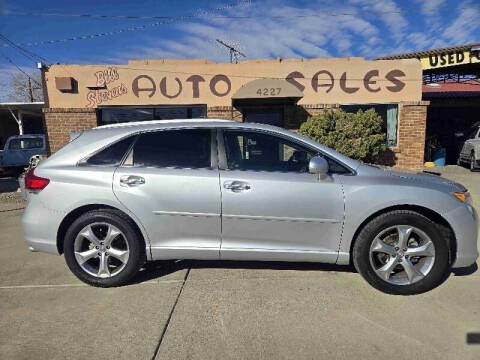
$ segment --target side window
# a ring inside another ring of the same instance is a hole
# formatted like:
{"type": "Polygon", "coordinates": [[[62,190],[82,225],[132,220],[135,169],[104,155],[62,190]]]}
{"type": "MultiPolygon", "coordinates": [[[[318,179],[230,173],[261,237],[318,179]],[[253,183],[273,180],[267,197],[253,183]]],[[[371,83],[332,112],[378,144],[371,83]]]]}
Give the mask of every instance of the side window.
{"type": "Polygon", "coordinates": [[[207,168],[211,167],[211,131],[207,129],[186,129],[184,130],[168,130],[145,133],[140,135],[133,148],[133,166],[150,167],[167,167],[190,168],[207,168]]]}
{"type": "Polygon", "coordinates": [[[351,174],[351,171],[347,168],[340,164],[334,160],[330,158],[326,157],[329,167],[329,173],[342,174],[351,174]]]}
{"type": "Polygon", "coordinates": [[[308,172],[308,166],[310,159],[314,156],[314,152],[306,149],[296,144],[284,139],[270,135],[257,132],[234,131],[225,130],[224,135],[228,169],[264,171],[299,172],[301,173],[308,172]]]}
{"type": "Polygon", "coordinates": [[[129,148],[135,137],[134,135],[116,142],[97,153],[89,158],[84,164],[92,165],[105,166],[119,166],[122,160],[129,148]]]}
{"type": "Polygon", "coordinates": [[[9,148],[11,150],[17,150],[21,149],[21,141],[18,139],[12,139],[11,141],[10,139],[9,148]]]}
{"type": "MultiPolygon", "coordinates": [[[[318,153],[314,150],[308,149],[282,138],[258,132],[248,131],[224,130],[224,138],[227,161],[227,165],[229,169],[234,170],[272,171],[305,173],[308,172],[310,159],[318,153]]],[[[329,165],[330,173],[344,174],[352,172],[350,170],[329,157],[325,157],[329,165]]]]}

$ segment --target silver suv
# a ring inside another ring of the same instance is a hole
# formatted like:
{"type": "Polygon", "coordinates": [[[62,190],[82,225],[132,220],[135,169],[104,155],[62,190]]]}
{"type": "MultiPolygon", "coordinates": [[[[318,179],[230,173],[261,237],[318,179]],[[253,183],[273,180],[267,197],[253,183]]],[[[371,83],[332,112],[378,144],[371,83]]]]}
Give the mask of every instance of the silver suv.
{"type": "Polygon", "coordinates": [[[471,266],[478,258],[477,243],[478,220],[469,194],[463,186],[435,176],[399,173],[362,164],[295,133],[272,126],[224,121],[180,120],[134,123],[104,126],[83,132],[65,147],[27,173],[25,183],[28,194],[28,205],[22,218],[26,242],[38,251],[64,255],[69,268],[82,281],[95,286],[110,287],[127,283],[145,262],[151,260],[184,259],[279,261],[296,261],[353,264],[367,281],[381,291],[397,294],[412,294],[426,291],[436,286],[448,275],[451,268],[471,266]]]}

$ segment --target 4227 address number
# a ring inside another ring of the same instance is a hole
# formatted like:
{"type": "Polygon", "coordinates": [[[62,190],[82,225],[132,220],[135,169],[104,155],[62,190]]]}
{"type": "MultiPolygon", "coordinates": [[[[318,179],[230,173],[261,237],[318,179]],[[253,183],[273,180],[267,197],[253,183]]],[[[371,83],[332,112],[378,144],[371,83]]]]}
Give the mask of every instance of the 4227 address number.
{"type": "Polygon", "coordinates": [[[256,92],[257,95],[262,96],[273,96],[280,95],[282,88],[258,88],[256,92]]]}

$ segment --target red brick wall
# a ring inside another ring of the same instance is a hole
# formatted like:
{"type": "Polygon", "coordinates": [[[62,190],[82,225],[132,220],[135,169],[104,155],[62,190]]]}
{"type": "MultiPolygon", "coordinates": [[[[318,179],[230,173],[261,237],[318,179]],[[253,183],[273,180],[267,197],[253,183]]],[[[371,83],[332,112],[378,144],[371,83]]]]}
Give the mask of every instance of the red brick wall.
{"type": "Polygon", "coordinates": [[[404,102],[399,104],[398,145],[395,150],[395,166],[401,168],[412,169],[417,170],[423,168],[424,160],[424,155],[426,128],[426,121],[428,101],[422,101],[420,102],[404,102]]]}
{"type": "Polygon", "coordinates": [[[50,154],[55,152],[69,142],[69,132],[89,129],[97,126],[97,117],[95,109],[81,108],[45,108],[44,110],[46,132],[49,150],[50,154]]]}

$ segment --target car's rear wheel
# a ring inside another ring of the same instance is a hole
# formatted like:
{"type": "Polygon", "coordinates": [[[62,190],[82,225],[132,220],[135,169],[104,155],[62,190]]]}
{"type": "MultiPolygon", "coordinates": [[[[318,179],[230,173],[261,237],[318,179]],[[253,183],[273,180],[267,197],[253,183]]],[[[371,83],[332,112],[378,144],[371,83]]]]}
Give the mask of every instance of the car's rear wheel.
{"type": "Polygon", "coordinates": [[[85,213],[72,223],[65,236],[64,249],[66,263],[74,274],[81,280],[93,286],[106,287],[112,287],[125,284],[134,276],[145,261],[145,245],[130,219],[120,212],[114,210],[106,209],[104,210],[96,210],[85,213]]]}
{"type": "Polygon", "coordinates": [[[414,211],[402,210],[396,210],[381,215],[370,221],[360,232],[354,245],[353,254],[354,265],[361,275],[373,286],[383,292],[392,294],[407,295],[421,293],[432,289],[440,284],[450,270],[449,257],[449,231],[441,225],[414,211]]]}

